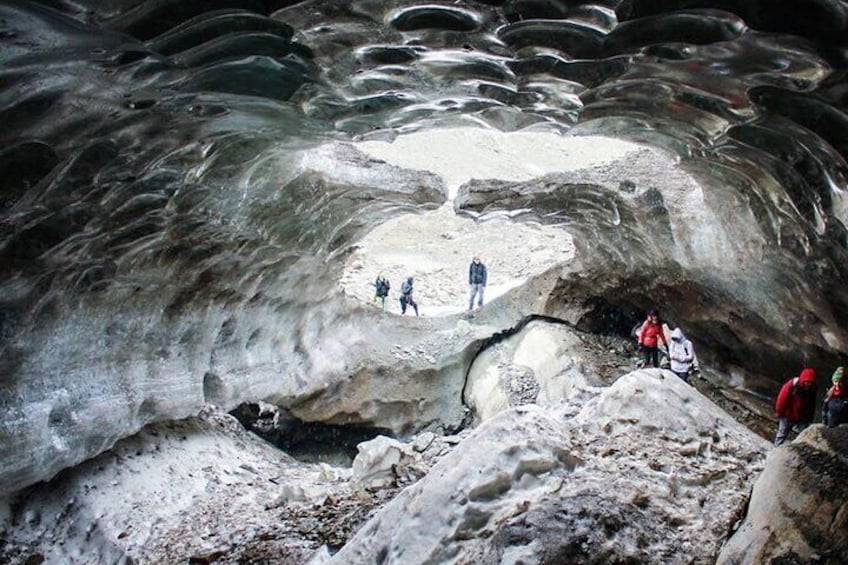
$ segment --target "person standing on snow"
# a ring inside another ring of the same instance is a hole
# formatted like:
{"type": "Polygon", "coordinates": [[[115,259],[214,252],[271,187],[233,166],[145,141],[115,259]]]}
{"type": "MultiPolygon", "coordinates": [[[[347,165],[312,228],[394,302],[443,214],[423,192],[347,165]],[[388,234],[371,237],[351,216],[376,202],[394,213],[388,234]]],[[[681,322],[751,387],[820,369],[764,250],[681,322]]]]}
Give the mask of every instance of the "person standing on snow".
{"type": "Polygon", "coordinates": [[[684,381],[688,383],[689,373],[693,365],[694,358],[694,350],[691,341],[687,339],[680,328],[675,328],[671,333],[671,340],[668,344],[668,353],[670,361],[670,370],[684,381]]]}
{"type": "Polygon", "coordinates": [[[417,303],[414,301],[413,294],[413,284],[414,280],[411,276],[402,284],[401,291],[400,302],[402,314],[405,314],[408,305],[413,307],[416,315],[419,316],[417,303]]]}
{"type": "Polygon", "coordinates": [[[374,284],[375,288],[375,301],[380,298],[382,306],[382,309],[385,310],[385,301],[391,287],[389,282],[381,272],[378,276],[374,284]]]}
{"type": "Polygon", "coordinates": [[[834,372],[832,376],[832,385],[825,394],[822,415],[822,421],[828,427],[835,427],[846,421],[846,404],[848,401],[848,393],[842,383],[844,375],[844,368],[840,365],[834,372]]]}
{"type": "Polygon", "coordinates": [[[807,427],[813,421],[816,394],[815,373],[814,369],[808,367],[803,369],[798,377],[794,377],[783,384],[776,399],[775,408],[778,424],[774,445],[779,446],[783,443],[792,427],[797,427],[799,431],[807,427]]]}
{"type": "Polygon", "coordinates": [[[668,349],[668,344],[657,311],[653,309],[648,311],[646,320],[642,324],[638,337],[638,345],[640,350],[644,355],[645,366],[659,367],[658,345],[660,340],[668,349]]]}
{"type": "Polygon", "coordinates": [[[474,304],[475,296],[479,295],[478,300],[478,308],[482,308],[484,297],[484,292],[487,282],[487,270],[485,265],[481,262],[480,258],[475,256],[472,261],[469,267],[469,277],[470,293],[468,311],[472,313],[474,304]]]}

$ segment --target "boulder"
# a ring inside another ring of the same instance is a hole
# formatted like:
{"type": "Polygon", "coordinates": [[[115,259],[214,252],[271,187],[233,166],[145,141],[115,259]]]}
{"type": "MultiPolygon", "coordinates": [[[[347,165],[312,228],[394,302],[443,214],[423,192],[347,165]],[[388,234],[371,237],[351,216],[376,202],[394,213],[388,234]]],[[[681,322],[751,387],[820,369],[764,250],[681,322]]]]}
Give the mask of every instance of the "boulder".
{"type": "Polygon", "coordinates": [[[407,465],[414,460],[410,447],[396,440],[383,436],[378,436],[372,440],[360,443],[357,447],[358,453],[353,462],[352,471],[352,480],[359,489],[376,489],[393,485],[397,478],[399,469],[403,464],[407,465]]]}
{"type": "Polygon", "coordinates": [[[816,424],[803,432],[793,441],[771,451],[762,472],[754,485],[748,510],[740,526],[721,551],[717,563],[723,565],[750,563],[848,563],[848,448],[848,425],[829,428],[816,424]]]}

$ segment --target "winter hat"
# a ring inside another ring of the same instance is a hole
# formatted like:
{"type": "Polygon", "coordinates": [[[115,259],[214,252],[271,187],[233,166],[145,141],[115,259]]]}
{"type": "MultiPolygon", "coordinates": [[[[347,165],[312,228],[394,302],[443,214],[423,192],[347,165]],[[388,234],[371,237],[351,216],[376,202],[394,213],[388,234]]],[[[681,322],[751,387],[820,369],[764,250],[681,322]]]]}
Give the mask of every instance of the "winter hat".
{"type": "Polygon", "coordinates": [[[835,382],[842,380],[843,376],[844,368],[840,365],[834,372],[832,376],[832,381],[835,382]]]}
{"type": "Polygon", "coordinates": [[[815,372],[813,368],[806,368],[801,371],[799,378],[799,383],[803,385],[806,384],[815,384],[815,372]]]}

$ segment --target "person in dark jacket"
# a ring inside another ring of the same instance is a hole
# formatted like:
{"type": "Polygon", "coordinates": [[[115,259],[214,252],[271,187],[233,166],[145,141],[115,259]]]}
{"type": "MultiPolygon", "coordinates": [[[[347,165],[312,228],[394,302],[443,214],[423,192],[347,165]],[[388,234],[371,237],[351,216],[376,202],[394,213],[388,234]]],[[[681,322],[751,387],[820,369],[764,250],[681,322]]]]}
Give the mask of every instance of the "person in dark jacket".
{"type": "Polygon", "coordinates": [[[798,377],[794,377],[783,384],[776,399],[775,408],[778,424],[774,445],[779,446],[784,442],[791,428],[796,427],[800,431],[812,423],[815,409],[816,389],[814,368],[804,368],[798,377]]]}
{"type": "Polygon", "coordinates": [[[663,327],[657,311],[653,309],[648,311],[646,319],[643,323],[638,333],[638,345],[644,356],[645,367],[659,367],[659,359],[658,348],[660,340],[668,349],[668,343],[665,336],[663,327]]]}
{"type": "Polygon", "coordinates": [[[391,286],[389,282],[381,272],[378,276],[374,284],[375,288],[375,300],[380,299],[381,301],[382,309],[385,310],[385,300],[389,293],[391,286]]]}
{"type": "Polygon", "coordinates": [[[822,415],[823,423],[828,427],[834,427],[848,421],[846,412],[848,408],[848,393],[842,383],[844,375],[844,368],[840,365],[834,372],[832,376],[832,385],[825,394],[822,415]]]}
{"type": "Polygon", "coordinates": [[[413,297],[413,284],[414,280],[411,276],[402,284],[401,291],[400,302],[402,314],[406,313],[407,305],[412,306],[417,317],[419,315],[418,306],[413,297]]]}
{"type": "Polygon", "coordinates": [[[473,311],[475,296],[478,296],[478,308],[482,308],[484,297],[484,292],[487,282],[487,270],[485,265],[481,262],[480,258],[475,256],[472,261],[469,267],[469,276],[470,294],[468,310],[469,312],[473,311]]]}

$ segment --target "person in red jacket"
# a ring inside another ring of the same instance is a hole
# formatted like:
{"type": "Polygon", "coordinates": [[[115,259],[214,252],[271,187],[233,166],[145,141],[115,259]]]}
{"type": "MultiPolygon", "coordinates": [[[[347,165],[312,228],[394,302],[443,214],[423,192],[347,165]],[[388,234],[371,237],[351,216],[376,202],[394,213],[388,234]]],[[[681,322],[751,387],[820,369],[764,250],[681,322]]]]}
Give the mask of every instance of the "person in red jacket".
{"type": "Polygon", "coordinates": [[[643,352],[645,361],[645,366],[659,367],[658,345],[660,340],[668,349],[668,344],[657,311],[652,309],[648,311],[647,317],[638,333],[638,341],[639,349],[643,352]]]}
{"type": "Polygon", "coordinates": [[[808,426],[812,421],[814,416],[816,395],[815,372],[813,368],[804,368],[799,376],[786,381],[781,388],[777,397],[775,405],[775,410],[778,421],[778,427],[774,443],[776,447],[781,445],[785,440],[791,428],[796,426],[801,430],[808,426]]]}

